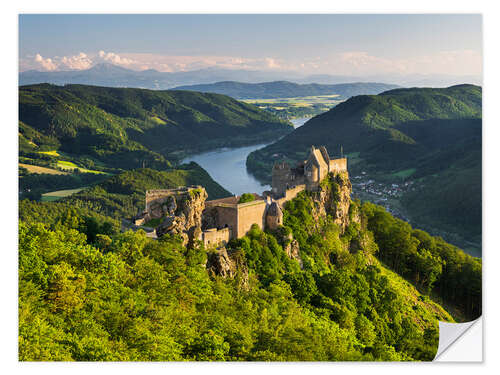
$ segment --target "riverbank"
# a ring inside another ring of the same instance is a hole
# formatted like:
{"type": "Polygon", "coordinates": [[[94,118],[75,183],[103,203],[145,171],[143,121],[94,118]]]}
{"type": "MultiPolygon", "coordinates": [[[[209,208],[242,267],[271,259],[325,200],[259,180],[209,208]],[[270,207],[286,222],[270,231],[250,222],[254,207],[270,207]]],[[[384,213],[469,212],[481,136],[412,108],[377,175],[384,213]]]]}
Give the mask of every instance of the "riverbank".
{"type": "MultiPolygon", "coordinates": [[[[225,147],[210,151],[192,154],[181,159],[181,163],[195,162],[207,171],[213,179],[233,194],[240,195],[246,192],[252,192],[260,194],[264,191],[270,189],[269,184],[263,184],[247,171],[246,162],[248,155],[252,152],[275,142],[276,138],[266,143],[260,143],[238,147],[225,147]]],[[[290,120],[295,128],[302,126],[309,118],[299,118],[290,120]]]]}

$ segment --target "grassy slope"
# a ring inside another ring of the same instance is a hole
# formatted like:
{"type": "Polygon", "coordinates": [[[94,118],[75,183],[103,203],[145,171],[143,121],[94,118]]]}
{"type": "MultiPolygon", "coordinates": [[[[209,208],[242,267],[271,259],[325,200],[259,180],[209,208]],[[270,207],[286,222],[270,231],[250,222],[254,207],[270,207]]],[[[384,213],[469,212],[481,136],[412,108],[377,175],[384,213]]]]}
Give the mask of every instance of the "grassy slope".
{"type": "Polygon", "coordinates": [[[416,324],[422,327],[430,321],[438,320],[439,321],[453,322],[456,320],[443,307],[432,299],[421,294],[412,284],[396,273],[384,265],[374,257],[371,257],[371,262],[378,265],[382,275],[387,277],[391,286],[402,296],[403,296],[408,307],[417,312],[417,314],[406,314],[414,320],[416,324]]]}
{"type": "Polygon", "coordinates": [[[26,169],[31,173],[40,174],[47,174],[64,175],[68,173],[66,172],[65,172],[49,168],[42,167],[28,164],[19,163],[19,166],[26,169]]]}

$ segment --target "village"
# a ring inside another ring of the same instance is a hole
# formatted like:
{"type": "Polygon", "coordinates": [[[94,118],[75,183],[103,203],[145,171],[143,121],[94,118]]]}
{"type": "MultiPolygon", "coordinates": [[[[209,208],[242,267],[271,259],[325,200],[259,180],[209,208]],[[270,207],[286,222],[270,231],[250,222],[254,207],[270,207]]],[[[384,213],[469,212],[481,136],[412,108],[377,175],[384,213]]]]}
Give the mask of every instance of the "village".
{"type": "Polygon", "coordinates": [[[399,204],[397,204],[399,200],[406,192],[413,191],[416,189],[414,181],[406,181],[398,183],[391,182],[387,183],[376,181],[366,172],[362,171],[359,175],[351,177],[354,199],[368,200],[376,204],[384,206],[386,210],[395,216],[409,222],[409,219],[402,211],[399,204]]]}

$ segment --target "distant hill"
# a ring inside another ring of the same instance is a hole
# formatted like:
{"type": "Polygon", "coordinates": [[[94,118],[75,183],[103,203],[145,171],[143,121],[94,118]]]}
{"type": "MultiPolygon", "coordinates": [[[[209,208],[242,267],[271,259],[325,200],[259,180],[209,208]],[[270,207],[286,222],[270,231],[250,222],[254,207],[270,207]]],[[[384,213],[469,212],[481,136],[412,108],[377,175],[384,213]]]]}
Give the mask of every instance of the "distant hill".
{"type": "Polygon", "coordinates": [[[162,169],[169,166],[165,159],[171,159],[191,151],[196,152],[222,147],[244,145],[277,138],[286,134],[294,129],[291,124],[255,107],[222,95],[180,91],[156,91],[139,89],[112,88],[78,85],[57,86],[46,84],[19,87],[19,97],[20,141],[23,152],[38,151],[38,141],[46,149],[51,146],[69,154],[86,155],[107,166],[126,169],[142,167],[146,160],[146,166],[162,169]]]}
{"type": "Polygon", "coordinates": [[[19,85],[26,85],[44,83],[50,83],[59,85],[72,84],[80,84],[113,87],[130,87],[163,90],[182,85],[209,83],[226,80],[234,80],[246,82],[260,82],[268,80],[283,79],[293,79],[303,77],[292,73],[283,74],[271,72],[214,68],[208,68],[190,71],[168,72],[162,72],[152,69],[138,71],[107,63],[101,63],[84,70],[57,71],[51,72],[32,70],[21,72],[19,76],[19,85]]]}
{"type": "Polygon", "coordinates": [[[288,81],[306,84],[314,83],[321,84],[339,84],[357,82],[378,82],[396,84],[407,87],[445,87],[460,83],[482,84],[482,76],[425,75],[421,74],[405,75],[392,74],[365,76],[354,76],[323,74],[308,75],[295,71],[268,71],[237,69],[226,69],[213,67],[189,71],[167,72],[162,72],[152,69],[138,71],[107,63],[101,63],[84,70],[52,71],[44,71],[30,70],[19,73],[19,85],[26,85],[44,83],[50,83],[59,85],[72,84],[80,84],[113,87],[130,87],[162,90],[184,85],[210,84],[215,82],[230,81],[253,83],[276,81],[288,81]]]}
{"type": "Polygon", "coordinates": [[[224,81],[211,84],[205,84],[186,86],[181,86],[174,88],[177,90],[187,90],[214,93],[227,95],[237,99],[272,98],[287,98],[322,95],[331,95],[335,94],[339,95],[339,99],[346,99],[352,96],[366,94],[377,94],[390,89],[398,88],[400,86],[389,84],[370,82],[362,82],[326,85],[318,84],[314,83],[310,84],[301,84],[285,81],[280,81],[257,83],[247,83],[231,81],[224,81]]]}
{"type": "Polygon", "coordinates": [[[168,171],[159,171],[147,168],[131,170],[112,177],[94,186],[62,200],[77,207],[89,208],[95,212],[117,218],[131,217],[144,208],[145,190],[175,188],[179,186],[202,185],[206,189],[209,199],[215,199],[227,197],[231,194],[211,178],[205,170],[193,162],[168,171]]]}
{"type": "Polygon", "coordinates": [[[310,145],[325,145],[332,156],[339,156],[341,148],[349,157],[349,170],[356,174],[366,170],[370,175],[387,180],[394,177],[395,173],[410,169],[414,173],[409,177],[417,182],[415,191],[408,194],[401,200],[417,223],[427,223],[448,232],[461,233],[480,242],[481,226],[481,163],[482,91],[481,87],[470,85],[460,85],[442,89],[428,88],[399,89],[387,91],[378,95],[364,95],[353,97],[327,112],[317,116],[279,141],[249,155],[247,162],[248,168],[262,181],[269,182],[272,164],[277,160],[284,159],[293,162],[303,160],[310,145]]]}

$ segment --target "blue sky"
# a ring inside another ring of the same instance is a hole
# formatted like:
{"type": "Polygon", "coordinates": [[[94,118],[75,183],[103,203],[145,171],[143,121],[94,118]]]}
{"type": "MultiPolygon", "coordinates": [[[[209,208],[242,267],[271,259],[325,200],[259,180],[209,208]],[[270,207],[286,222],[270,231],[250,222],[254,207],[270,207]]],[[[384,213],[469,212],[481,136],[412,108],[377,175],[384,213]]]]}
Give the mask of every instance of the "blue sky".
{"type": "Polygon", "coordinates": [[[360,75],[395,73],[408,74],[448,74],[465,75],[482,73],[482,44],[481,15],[328,15],[317,15],[19,15],[20,69],[56,70],[85,69],[99,62],[109,62],[136,70],[152,68],[162,71],[176,71],[213,67],[360,75]]]}

